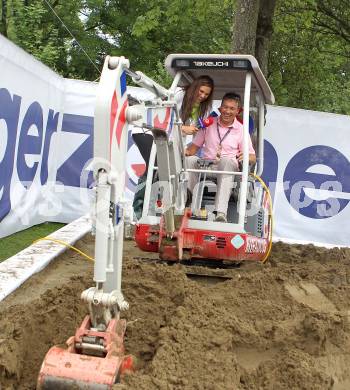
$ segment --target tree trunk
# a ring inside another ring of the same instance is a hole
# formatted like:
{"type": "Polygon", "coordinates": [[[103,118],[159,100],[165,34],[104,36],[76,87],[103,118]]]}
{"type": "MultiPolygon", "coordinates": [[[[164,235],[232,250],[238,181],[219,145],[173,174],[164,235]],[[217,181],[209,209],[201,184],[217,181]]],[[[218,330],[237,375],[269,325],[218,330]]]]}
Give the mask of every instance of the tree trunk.
{"type": "Polygon", "coordinates": [[[268,57],[271,37],[273,32],[272,23],[276,4],[276,0],[237,0],[234,22],[234,28],[232,48],[232,53],[250,54],[256,57],[263,72],[266,77],[268,69],[268,57]]]}
{"type": "Polygon", "coordinates": [[[1,18],[0,29],[0,33],[6,37],[7,37],[7,0],[2,0],[1,5],[1,18]]]}
{"type": "Polygon", "coordinates": [[[273,20],[274,12],[276,4],[276,0],[265,0],[260,2],[256,34],[255,49],[255,55],[264,74],[266,77],[268,74],[268,60],[270,45],[271,38],[273,33],[273,20]]]}
{"type": "Polygon", "coordinates": [[[255,55],[255,46],[256,34],[260,0],[237,0],[236,6],[236,10],[234,20],[234,28],[232,48],[232,53],[248,54],[255,55]]]}

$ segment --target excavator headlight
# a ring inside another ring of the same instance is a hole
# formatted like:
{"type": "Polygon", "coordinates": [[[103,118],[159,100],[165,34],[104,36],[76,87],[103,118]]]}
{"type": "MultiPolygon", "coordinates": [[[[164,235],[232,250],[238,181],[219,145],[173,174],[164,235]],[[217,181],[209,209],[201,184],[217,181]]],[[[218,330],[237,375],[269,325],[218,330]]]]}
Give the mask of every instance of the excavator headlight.
{"type": "Polygon", "coordinates": [[[185,59],[177,59],[175,63],[175,67],[183,68],[191,66],[190,65],[190,61],[185,59]]]}

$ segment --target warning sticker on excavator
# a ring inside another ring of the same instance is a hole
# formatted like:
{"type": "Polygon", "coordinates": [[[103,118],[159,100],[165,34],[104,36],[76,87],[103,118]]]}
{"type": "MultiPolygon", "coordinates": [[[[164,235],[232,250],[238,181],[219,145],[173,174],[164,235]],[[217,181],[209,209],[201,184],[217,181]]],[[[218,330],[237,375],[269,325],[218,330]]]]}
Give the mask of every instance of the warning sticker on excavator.
{"type": "Polygon", "coordinates": [[[231,239],[231,243],[235,249],[237,249],[241,248],[244,244],[245,240],[244,242],[244,239],[238,234],[236,235],[231,239]]]}

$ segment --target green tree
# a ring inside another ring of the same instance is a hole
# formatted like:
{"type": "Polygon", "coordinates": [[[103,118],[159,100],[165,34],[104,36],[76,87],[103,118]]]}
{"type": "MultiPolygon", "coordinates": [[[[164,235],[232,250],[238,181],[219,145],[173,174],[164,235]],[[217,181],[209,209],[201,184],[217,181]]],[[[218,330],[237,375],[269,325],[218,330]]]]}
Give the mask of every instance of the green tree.
{"type": "Polygon", "coordinates": [[[57,70],[57,64],[60,58],[60,54],[63,48],[62,41],[59,40],[59,31],[53,23],[48,23],[48,13],[41,1],[35,1],[25,6],[21,1],[12,1],[12,16],[10,20],[8,35],[15,42],[25,50],[50,67],[57,70]]]}
{"type": "Polygon", "coordinates": [[[67,2],[57,0],[53,1],[45,0],[2,0],[1,9],[1,21],[0,28],[2,34],[44,63],[66,77],[74,77],[92,79],[98,78],[101,62],[97,54],[103,45],[103,40],[93,31],[89,31],[85,26],[83,14],[84,5],[82,0],[71,0],[67,2]],[[82,50],[81,45],[92,59],[92,65],[82,50]]]}
{"type": "Polygon", "coordinates": [[[261,69],[265,75],[267,74],[268,64],[268,56],[270,47],[270,43],[273,31],[273,18],[276,5],[276,0],[238,0],[235,8],[234,27],[232,46],[232,53],[241,53],[254,55],[257,59],[261,69]]]}
{"type": "Polygon", "coordinates": [[[244,35],[244,27],[247,23],[237,10],[243,4],[258,3],[255,27],[255,38],[251,43],[264,68],[279,105],[350,114],[349,86],[350,58],[350,11],[347,0],[268,0],[270,8],[266,7],[267,2],[260,0],[225,0],[218,2],[206,0],[69,0],[1,0],[0,32],[64,76],[89,80],[97,79],[106,55],[122,55],[130,59],[132,69],[140,70],[162,83],[169,84],[170,80],[163,66],[165,57],[171,52],[184,53],[229,53],[232,49],[232,36],[244,35]],[[260,52],[269,53],[267,73],[263,56],[260,52]]]}
{"type": "Polygon", "coordinates": [[[101,36],[105,37],[112,45],[110,54],[123,55],[131,59],[132,68],[147,72],[151,77],[164,78],[164,72],[159,73],[165,58],[169,53],[176,52],[188,53],[193,52],[211,52],[228,53],[230,48],[231,26],[233,11],[232,0],[225,0],[221,2],[211,2],[207,0],[192,1],[188,0],[177,0],[173,1],[163,0],[138,0],[124,1],[112,0],[107,2],[87,1],[86,5],[88,17],[86,27],[98,26],[101,36]]]}
{"type": "MultiPolygon", "coordinates": [[[[287,4],[286,0],[279,2],[275,17],[274,26],[275,31],[273,36],[269,62],[269,73],[268,78],[277,99],[277,104],[288,106],[346,114],[350,114],[350,80],[349,76],[350,68],[349,48],[346,48],[345,41],[341,34],[331,33],[319,25],[322,18],[329,20],[329,15],[320,15],[315,1],[308,1],[290,0],[287,4]]],[[[346,11],[345,2],[334,0],[333,5],[343,5],[343,12],[339,10],[346,22],[346,11]]]]}
{"type": "Polygon", "coordinates": [[[5,36],[7,36],[7,0],[2,0],[1,2],[0,15],[1,13],[0,24],[0,33],[5,36]]]}
{"type": "Polygon", "coordinates": [[[160,80],[168,81],[163,68],[164,59],[170,52],[229,52],[232,30],[233,0],[225,0],[221,2],[178,0],[170,2],[166,0],[74,0],[67,2],[60,0],[7,0],[7,16],[4,20],[10,23],[10,28],[3,23],[1,27],[7,31],[5,35],[39,59],[66,77],[74,77],[93,80],[99,76],[96,69],[101,69],[104,58],[107,54],[114,55],[123,55],[131,59],[132,67],[160,80]]]}

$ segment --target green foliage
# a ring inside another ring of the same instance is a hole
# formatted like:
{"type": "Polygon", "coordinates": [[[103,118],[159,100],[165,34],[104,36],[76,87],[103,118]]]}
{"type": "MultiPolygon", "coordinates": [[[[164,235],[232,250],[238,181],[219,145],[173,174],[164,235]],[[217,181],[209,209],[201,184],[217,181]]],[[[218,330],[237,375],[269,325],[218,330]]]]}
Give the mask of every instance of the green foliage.
{"type": "MultiPolygon", "coordinates": [[[[94,80],[98,77],[105,55],[122,55],[130,59],[132,69],[142,71],[162,84],[169,86],[172,81],[163,66],[165,57],[171,53],[228,53],[231,46],[235,0],[210,1],[205,0],[41,0],[6,0],[6,7],[0,7],[1,12],[5,9],[6,15],[1,14],[0,24],[1,32],[5,28],[9,38],[65,77],[94,80]],[[47,1],[73,35],[74,39],[48,6],[47,1]],[[83,47],[93,63],[88,59],[77,42],[83,47]]],[[[268,78],[277,100],[277,104],[302,108],[350,114],[350,44],[350,8],[347,0],[278,0],[274,21],[274,31],[269,59],[269,73],[268,78]]]]}
{"type": "MultiPolygon", "coordinates": [[[[59,60],[60,54],[63,48],[62,44],[59,39],[59,31],[52,23],[48,24],[44,24],[43,21],[47,19],[48,15],[46,10],[43,6],[41,1],[37,1],[25,6],[20,6],[16,8],[13,14],[13,30],[11,35],[16,43],[18,43],[25,50],[33,55],[38,59],[54,69],[56,69],[56,64],[59,60]]],[[[16,4],[20,4],[18,0],[16,4]]]]}
{"type": "Polygon", "coordinates": [[[86,31],[84,22],[80,16],[83,5],[82,0],[71,0],[67,2],[47,0],[55,12],[50,8],[45,0],[7,0],[6,15],[2,15],[2,31],[3,29],[3,20],[6,20],[6,36],[25,50],[50,67],[66,77],[72,77],[94,79],[98,76],[102,61],[98,53],[102,46],[100,37],[96,36],[95,31],[86,31]],[[85,50],[95,63],[91,64],[76,41],[81,43],[85,50]],[[76,39],[72,38],[71,33],[76,39]]]}
{"type": "Polygon", "coordinates": [[[346,114],[350,114],[350,52],[346,50],[343,38],[331,33],[318,25],[319,20],[328,19],[328,15],[319,15],[317,9],[313,8],[315,1],[307,1],[291,0],[287,1],[280,1],[275,16],[273,37],[269,63],[269,81],[276,97],[277,104],[287,106],[346,114]]]}
{"type": "Polygon", "coordinates": [[[206,0],[191,1],[187,0],[177,0],[169,2],[168,0],[143,0],[119,1],[113,1],[105,2],[103,7],[96,1],[87,1],[87,7],[90,11],[87,26],[100,21],[99,28],[109,39],[114,45],[112,53],[130,58],[132,68],[147,72],[148,75],[161,79],[158,69],[168,54],[174,52],[229,52],[231,32],[233,1],[213,2],[206,0]]]}

